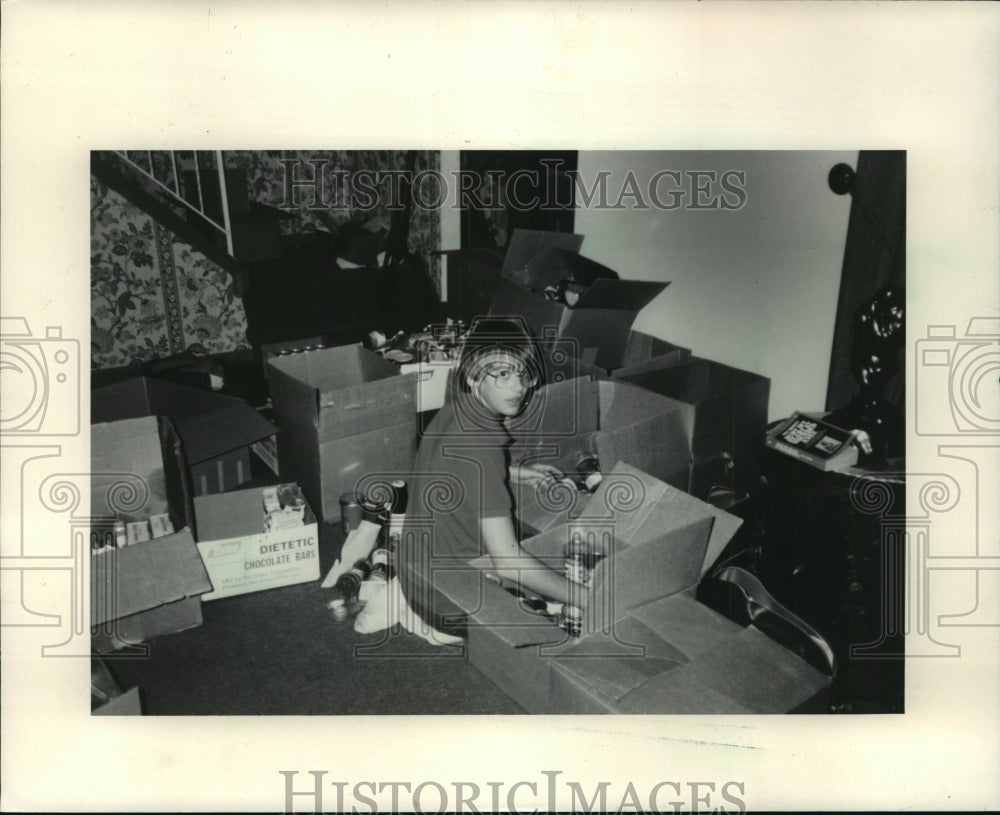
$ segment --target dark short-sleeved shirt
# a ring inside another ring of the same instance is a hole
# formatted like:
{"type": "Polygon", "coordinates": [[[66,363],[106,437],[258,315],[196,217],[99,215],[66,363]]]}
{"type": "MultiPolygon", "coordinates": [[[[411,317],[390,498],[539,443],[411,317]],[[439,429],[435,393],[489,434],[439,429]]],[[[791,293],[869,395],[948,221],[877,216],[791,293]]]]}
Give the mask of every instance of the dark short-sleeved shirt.
{"type": "Polygon", "coordinates": [[[434,568],[457,568],[486,552],[482,539],[481,522],[483,518],[512,516],[513,503],[507,480],[509,456],[507,451],[511,438],[500,417],[484,416],[468,395],[461,394],[442,408],[425,430],[417,454],[404,531],[396,556],[396,563],[404,594],[415,610],[437,627],[446,628],[441,615],[455,615],[459,610],[444,605],[444,599],[432,591],[434,568]]]}

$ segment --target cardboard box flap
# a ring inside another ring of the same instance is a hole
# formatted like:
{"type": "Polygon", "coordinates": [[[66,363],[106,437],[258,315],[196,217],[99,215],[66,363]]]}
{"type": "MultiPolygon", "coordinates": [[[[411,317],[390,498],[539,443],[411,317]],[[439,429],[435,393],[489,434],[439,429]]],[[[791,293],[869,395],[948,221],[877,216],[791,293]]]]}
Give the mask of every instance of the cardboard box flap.
{"type": "MultiPolygon", "coordinates": [[[[767,658],[756,648],[757,641],[753,638],[735,636],[703,655],[687,668],[700,683],[755,713],[769,713],[792,709],[808,699],[828,683],[828,678],[819,678],[816,685],[805,684],[780,670],[777,663],[767,658]]],[[[799,659],[786,650],[781,656],[781,661],[799,659]]]]}
{"type": "Polygon", "coordinates": [[[265,515],[260,489],[247,489],[212,495],[194,497],[194,508],[200,541],[213,541],[262,534],[265,515]]]}
{"type": "MultiPolygon", "coordinates": [[[[650,512],[641,514],[631,513],[636,520],[630,526],[626,517],[624,529],[629,540],[634,542],[647,540],[664,532],[708,518],[712,520],[710,533],[705,546],[697,555],[701,576],[710,568],[742,524],[741,519],[696,498],[683,491],[662,482],[625,463],[620,463],[613,470],[612,475],[623,475],[640,483],[647,497],[653,495],[657,502],[650,512]]],[[[612,478],[605,478],[605,482],[613,482],[612,478]]],[[[693,557],[697,554],[693,551],[689,553],[693,557]]]]}
{"type": "Polygon", "coordinates": [[[172,535],[91,556],[91,622],[95,625],[155,608],[184,598],[197,596],[211,591],[212,587],[190,531],[186,527],[172,535]]]}
{"type": "Polygon", "coordinates": [[[688,715],[695,713],[702,715],[748,715],[758,711],[729,697],[722,692],[706,685],[690,667],[657,675],[617,701],[616,712],[624,714],[688,715]]]}
{"type": "Polygon", "coordinates": [[[659,294],[669,286],[669,282],[597,279],[581,296],[571,311],[594,308],[638,313],[659,294]]]}
{"type": "Polygon", "coordinates": [[[184,444],[188,462],[194,464],[213,458],[228,451],[251,444],[274,433],[276,428],[243,400],[149,377],[141,376],[93,389],[91,396],[91,422],[97,423],[144,416],[167,416],[173,421],[184,444]]]}
{"type": "Polygon", "coordinates": [[[348,389],[355,386],[398,375],[398,366],[358,344],[354,344],[319,350],[306,354],[294,354],[273,358],[268,362],[271,366],[297,379],[323,394],[348,389]]]}
{"type": "Polygon", "coordinates": [[[595,431],[599,428],[599,414],[600,408],[597,384],[587,376],[547,384],[538,390],[524,414],[507,422],[507,427],[517,446],[527,446],[552,443],[553,437],[577,436],[595,431]]]}
{"type": "Polygon", "coordinates": [[[677,669],[688,662],[685,656],[639,621],[627,618],[617,622],[611,635],[593,634],[583,639],[568,650],[566,657],[558,657],[553,660],[554,668],[573,675],[603,700],[616,701],[627,695],[657,676],[677,669]]]}
{"type": "MultiPolygon", "coordinates": [[[[263,534],[265,514],[261,489],[257,487],[251,487],[230,492],[194,497],[194,508],[199,536],[199,541],[212,541],[263,534]]],[[[317,520],[307,504],[304,515],[304,524],[311,524],[317,520]]]]}
{"type": "MultiPolygon", "coordinates": [[[[316,388],[298,378],[291,371],[286,370],[287,362],[293,355],[271,358],[267,362],[269,371],[268,376],[268,385],[272,398],[274,413],[282,430],[288,433],[294,422],[290,421],[294,416],[307,415],[312,417],[311,427],[316,427],[319,407],[319,401],[316,388]]],[[[295,355],[294,356],[312,356],[310,355],[295,355]]]]}
{"type": "Polygon", "coordinates": [[[125,520],[136,520],[167,512],[169,508],[158,420],[153,415],[91,425],[91,516],[119,515],[125,520]],[[141,497],[145,489],[145,501],[138,503],[129,496],[141,497]],[[120,485],[124,485],[129,491],[125,492],[120,485]]]}
{"type": "Polygon", "coordinates": [[[613,523],[616,537],[630,545],[644,540],[638,535],[648,509],[657,504],[669,488],[665,483],[624,462],[617,462],[610,472],[605,472],[603,480],[581,513],[581,517],[606,520],[613,523]]]}
{"type": "Polygon", "coordinates": [[[277,431],[277,427],[243,401],[234,399],[231,404],[220,407],[198,416],[175,419],[174,423],[183,442],[188,462],[193,464],[212,459],[229,451],[246,446],[272,435],[277,431]]]}
{"type": "Polygon", "coordinates": [[[530,288],[541,293],[547,286],[556,286],[564,279],[568,278],[583,286],[590,286],[599,279],[619,280],[618,273],[606,266],[583,256],[574,251],[570,251],[559,247],[548,247],[529,261],[525,272],[530,288]]]}
{"type": "Polygon", "coordinates": [[[530,261],[545,250],[551,247],[563,249],[571,253],[579,253],[585,236],[568,233],[539,230],[515,229],[509,243],[502,267],[502,272],[505,277],[524,288],[531,287],[530,273],[527,268],[530,261]]]}
{"type": "Polygon", "coordinates": [[[470,614],[469,625],[487,627],[507,645],[513,648],[523,648],[537,645],[561,643],[567,640],[567,634],[546,617],[526,611],[518,602],[515,595],[482,576],[482,570],[492,570],[492,561],[487,557],[481,557],[469,562],[478,574],[464,573],[464,577],[459,577],[458,598],[450,593],[456,590],[455,578],[447,571],[435,576],[435,587],[445,591],[454,601],[463,600],[458,604],[470,614]]]}
{"type": "Polygon", "coordinates": [[[721,640],[738,635],[742,628],[736,623],[722,616],[690,596],[683,594],[675,594],[632,609],[629,616],[646,625],[659,636],[672,644],[689,659],[694,660],[717,646],[721,640]]]}

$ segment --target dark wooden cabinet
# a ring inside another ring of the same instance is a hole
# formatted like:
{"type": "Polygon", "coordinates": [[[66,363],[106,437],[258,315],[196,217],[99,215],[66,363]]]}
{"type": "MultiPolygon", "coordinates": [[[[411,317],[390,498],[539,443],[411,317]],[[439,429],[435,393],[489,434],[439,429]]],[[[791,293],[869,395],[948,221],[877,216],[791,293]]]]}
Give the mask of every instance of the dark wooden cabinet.
{"type": "Polygon", "coordinates": [[[753,568],[775,598],[822,633],[834,649],[838,665],[831,698],[832,709],[847,712],[904,712],[904,637],[901,623],[904,612],[905,479],[902,465],[847,473],[823,472],[774,451],[767,451],[759,461],[764,485],[756,497],[760,504],[757,554],[753,568]]]}

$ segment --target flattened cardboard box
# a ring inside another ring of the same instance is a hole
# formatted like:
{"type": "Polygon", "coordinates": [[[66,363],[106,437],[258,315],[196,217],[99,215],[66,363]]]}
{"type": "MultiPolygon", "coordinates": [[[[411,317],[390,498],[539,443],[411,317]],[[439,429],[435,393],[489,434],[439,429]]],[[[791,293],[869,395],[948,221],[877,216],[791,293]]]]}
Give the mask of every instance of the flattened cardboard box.
{"type": "Polygon", "coordinates": [[[136,377],[121,382],[94,389],[91,396],[91,415],[93,424],[123,419],[157,415],[169,417],[174,424],[183,443],[195,494],[210,494],[234,488],[250,479],[250,445],[275,433],[276,428],[247,403],[240,399],[168,382],[151,377],[136,377]]]}
{"type": "Polygon", "coordinates": [[[193,503],[200,533],[197,547],[211,583],[212,590],[201,598],[206,601],[317,580],[319,576],[318,527],[315,516],[307,505],[302,526],[264,532],[263,488],[251,488],[218,495],[196,497],[193,503]]]}
{"type": "Polygon", "coordinates": [[[416,375],[400,373],[397,366],[358,344],[272,358],[269,362],[269,384],[275,415],[283,434],[278,449],[281,474],[298,482],[318,517],[328,521],[340,518],[339,495],[353,490],[367,474],[410,471],[416,448],[416,375]]]}

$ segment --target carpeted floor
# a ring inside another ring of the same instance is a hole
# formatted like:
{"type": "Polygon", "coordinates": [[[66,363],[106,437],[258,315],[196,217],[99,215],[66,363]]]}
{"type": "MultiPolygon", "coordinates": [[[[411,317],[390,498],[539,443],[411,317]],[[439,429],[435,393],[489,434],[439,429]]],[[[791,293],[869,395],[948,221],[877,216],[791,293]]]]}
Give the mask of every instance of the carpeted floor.
{"type": "MultiPolygon", "coordinates": [[[[352,622],[335,622],[325,606],[332,594],[319,581],[203,603],[203,626],[152,640],[147,657],[107,659],[107,664],[122,688],[139,687],[145,715],[209,715],[512,714],[524,712],[469,664],[461,647],[436,647],[402,630],[362,636],[354,632],[352,622]]],[[[341,547],[340,533],[328,524],[321,524],[320,543],[321,578],[328,571],[341,547]]]]}

